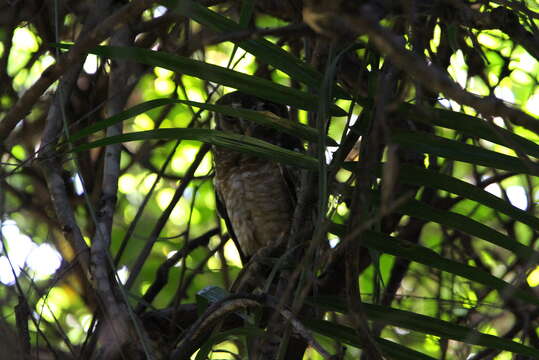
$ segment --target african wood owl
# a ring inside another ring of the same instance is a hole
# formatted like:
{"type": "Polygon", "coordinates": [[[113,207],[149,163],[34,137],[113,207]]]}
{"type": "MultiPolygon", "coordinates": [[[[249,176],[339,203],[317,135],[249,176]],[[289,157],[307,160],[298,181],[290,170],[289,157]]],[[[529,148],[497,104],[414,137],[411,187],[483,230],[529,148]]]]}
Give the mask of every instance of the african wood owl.
{"type": "MultiPolygon", "coordinates": [[[[277,244],[278,240],[289,231],[294,208],[295,190],[290,178],[289,172],[283,165],[269,160],[219,147],[213,147],[215,167],[214,185],[216,190],[219,210],[227,225],[229,232],[239,249],[243,262],[263,247],[277,244]]],[[[259,125],[245,119],[216,114],[216,130],[250,136],[290,150],[301,149],[301,143],[299,139],[270,128],[259,125]]],[[[232,92],[219,99],[216,104],[273,113],[284,118],[289,118],[286,106],[278,104],[239,92],[232,92]]]]}

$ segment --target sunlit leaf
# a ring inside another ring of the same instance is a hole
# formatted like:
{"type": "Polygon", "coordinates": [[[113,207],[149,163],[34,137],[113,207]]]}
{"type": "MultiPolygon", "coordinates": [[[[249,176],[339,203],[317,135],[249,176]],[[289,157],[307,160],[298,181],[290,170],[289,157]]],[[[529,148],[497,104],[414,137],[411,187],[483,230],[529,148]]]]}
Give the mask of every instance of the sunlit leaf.
{"type": "MultiPolygon", "coordinates": [[[[352,328],[346,326],[323,320],[304,319],[305,326],[318,333],[328,337],[336,341],[351,345],[360,348],[362,348],[357,332],[352,328]]],[[[401,345],[382,338],[377,338],[375,339],[381,351],[385,355],[391,357],[391,359],[406,360],[434,360],[434,358],[413,350],[401,345]]],[[[312,300],[311,303],[315,305],[319,305],[317,300],[312,300]]]]}
{"type": "MultiPolygon", "coordinates": [[[[103,46],[98,46],[90,52],[100,56],[116,59],[130,60],[145,64],[164,68],[180,74],[185,74],[234,88],[246,93],[255,95],[259,97],[302,109],[315,111],[318,107],[318,96],[275,83],[268,80],[192,59],[163,52],[133,47],[103,46]]],[[[335,105],[331,105],[331,111],[333,116],[345,116],[346,112],[335,105]]],[[[65,44],[54,44],[59,48],[69,49],[71,45],[65,44]]]]}
{"type": "MultiPolygon", "coordinates": [[[[394,237],[370,230],[361,231],[360,243],[361,245],[379,252],[401,257],[425,265],[471,280],[498,291],[502,297],[511,296],[531,304],[539,305],[539,297],[528,291],[516,287],[480,269],[448,259],[439,255],[434,251],[429,248],[409,242],[404,241],[394,237]]],[[[330,231],[340,236],[344,236],[344,226],[333,224],[330,231]]]]}
{"type": "MultiPolygon", "coordinates": [[[[485,346],[489,348],[507,351],[511,351],[515,353],[539,358],[539,350],[532,348],[510,340],[482,333],[470,328],[427,316],[397,309],[373,304],[363,303],[365,314],[369,320],[437,336],[447,339],[451,339],[474,345],[485,346]]],[[[342,312],[347,313],[348,309],[342,298],[318,296],[308,300],[311,304],[322,307],[327,310],[342,312]]],[[[342,330],[347,334],[346,328],[342,330]]]]}
{"type": "Polygon", "coordinates": [[[448,211],[444,211],[415,200],[410,200],[399,208],[398,211],[410,216],[438,223],[461,231],[472,236],[476,236],[513,252],[524,261],[531,261],[535,262],[539,261],[539,253],[534,250],[503,234],[483,224],[473,220],[466,216],[448,211]]]}
{"type": "Polygon", "coordinates": [[[536,217],[516,207],[510,203],[478,187],[453,177],[436,172],[408,165],[402,165],[399,170],[399,180],[407,184],[423,186],[427,186],[436,189],[444,190],[449,192],[477,202],[488,207],[492,208],[534,228],[539,230],[539,218],[536,217]]]}
{"type": "MultiPolygon", "coordinates": [[[[100,121],[75,133],[70,136],[70,141],[74,142],[84,137],[106,128],[112,125],[148,111],[154,108],[171,104],[184,104],[196,107],[234,117],[247,119],[262,125],[274,128],[285,133],[305,139],[312,142],[317,142],[319,138],[317,130],[302,124],[291,121],[277,116],[271,113],[220,105],[203,103],[185,100],[169,99],[155,99],[139,104],[129,109],[109,118],[100,121]]],[[[327,136],[327,142],[334,146],[336,142],[327,136]]]]}
{"type": "Polygon", "coordinates": [[[252,137],[217,131],[218,130],[173,128],[174,129],[159,129],[147,131],[130,133],[109,137],[74,147],[73,151],[77,152],[87,150],[92,148],[132,141],[151,140],[161,139],[168,140],[175,140],[179,139],[188,140],[194,140],[228,148],[232,150],[265,158],[278,162],[302,168],[314,170],[318,168],[317,160],[309,156],[291,150],[285,149],[252,137]]]}
{"type": "Polygon", "coordinates": [[[534,175],[539,175],[539,165],[516,157],[510,156],[467,144],[421,132],[407,133],[397,133],[392,136],[392,141],[410,150],[431,154],[451,159],[498,169],[534,175]]]}
{"type": "MultiPolygon", "coordinates": [[[[314,69],[308,64],[295,57],[290,53],[264,39],[247,39],[249,40],[235,41],[235,44],[265,62],[284,72],[294,79],[302,82],[312,88],[317,89],[321,86],[323,75],[314,69]]],[[[167,1],[171,8],[183,15],[187,15],[194,20],[213,29],[222,33],[229,33],[244,30],[242,26],[217,13],[198,3],[188,0],[173,1],[167,1]]],[[[336,85],[334,88],[335,94],[341,98],[349,98],[351,97],[336,85]]]]}
{"type": "Polygon", "coordinates": [[[539,145],[506,129],[478,118],[462,113],[444,109],[430,108],[422,108],[416,105],[407,103],[401,105],[398,113],[414,121],[426,123],[455,130],[462,134],[487,140],[517,150],[521,152],[535,157],[539,157],[539,145]]]}

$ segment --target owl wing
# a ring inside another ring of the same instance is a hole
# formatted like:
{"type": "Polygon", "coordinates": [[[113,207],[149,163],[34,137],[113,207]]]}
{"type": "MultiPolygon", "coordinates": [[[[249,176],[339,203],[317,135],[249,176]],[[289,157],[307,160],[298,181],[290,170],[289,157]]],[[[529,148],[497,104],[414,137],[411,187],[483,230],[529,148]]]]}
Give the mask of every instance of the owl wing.
{"type": "Polygon", "coordinates": [[[246,264],[248,260],[246,256],[243,252],[240,245],[237,237],[234,231],[232,223],[230,218],[227,212],[225,204],[224,199],[219,190],[219,187],[215,186],[216,201],[216,205],[219,216],[224,220],[230,237],[234,243],[238,252],[239,252],[240,258],[243,264],[246,264]]]}
{"type": "Polygon", "coordinates": [[[292,208],[296,208],[298,191],[300,184],[300,169],[290,167],[285,165],[279,164],[280,172],[284,182],[287,186],[288,191],[290,200],[292,204],[292,208]]]}

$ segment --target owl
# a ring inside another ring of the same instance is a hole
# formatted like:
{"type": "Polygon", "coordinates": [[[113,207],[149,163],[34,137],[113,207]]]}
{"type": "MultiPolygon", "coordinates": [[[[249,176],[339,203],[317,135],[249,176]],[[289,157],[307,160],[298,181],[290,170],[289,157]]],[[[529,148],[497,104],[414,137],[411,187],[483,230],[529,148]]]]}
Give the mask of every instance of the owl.
{"type": "MultiPolygon", "coordinates": [[[[263,247],[275,245],[289,230],[294,209],[295,189],[288,169],[280,164],[266,159],[220,147],[212,147],[215,166],[214,186],[216,191],[219,212],[226,222],[229,233],[239,248],[240,254],[244,262],[263,247]]],[[[302,148],[301,140],[271,128],[265,127],[245,119],[216,114],[216,130],[250,136],[290,150],[297,150],[302,148]]],[[[286,106],[278,104],[239,92],[232,92],[219,99],[216,104],[272,113],[283,118],[289,118],[286,106]]]]}

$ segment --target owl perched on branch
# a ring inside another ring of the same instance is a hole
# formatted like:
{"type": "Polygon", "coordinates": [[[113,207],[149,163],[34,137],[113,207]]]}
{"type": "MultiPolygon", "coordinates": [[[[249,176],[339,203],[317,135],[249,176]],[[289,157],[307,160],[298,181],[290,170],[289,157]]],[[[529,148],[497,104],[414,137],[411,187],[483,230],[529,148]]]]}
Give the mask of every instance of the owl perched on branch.
{"type": "MultiPolygon", "coordinates": [[[[289,230],[294,209],[295,191],[289,172],[283,165],[269,160],[219,147],[213,147],[215,167],[214,183],[217,195],[218,209],[227,224],[228,230],[238,247],[243,261],[251,257],[261,248],[277,244],[289,230]]],[[[262,126],[245,119],[216,114],[216,130],[250,136],[290,150],[301,149],[301,140],[271,128],[262,126]]],[[[283,118],[289,118],[286,106],[278,104],[239,92],[234,92],[225,95],[217,101],[217,104],[271,113],[283,118]]]]}

